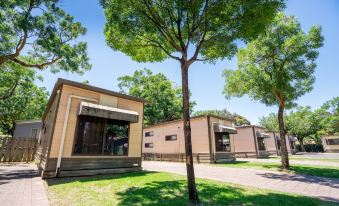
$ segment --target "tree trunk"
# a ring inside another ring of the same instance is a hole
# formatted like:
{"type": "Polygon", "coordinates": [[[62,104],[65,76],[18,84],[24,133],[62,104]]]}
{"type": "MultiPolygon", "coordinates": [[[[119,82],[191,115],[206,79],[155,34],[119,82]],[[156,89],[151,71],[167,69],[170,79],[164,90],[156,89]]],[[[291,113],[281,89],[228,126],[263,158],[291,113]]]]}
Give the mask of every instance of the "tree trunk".
{"type": "Polygon", "coordinates": [[[182,87],[183,109],[183,123],[184,129],[185,145],[186,165],[187,175],[188,187],[189,195],[189,199],[191,203],[195,204],[199,203],[199,200],[196,188],[195,179],[194,169],[193,164],[192,148],[191,133],[189,107],[190,107],[189,102],[188,76],[188,70],[189,66],[186,61],[181,61],[182,83],[182,87]]]}
{"type": "Polygon", "coordinates": [[[306,152],[303,142],[304,137],[298,137],[298,140],[300,144],[301,150],[302,152],[306,152]]]}
{"type": "Polygon", "coordinates": [[[280,103],[279,105],[278,116],[279,128],[280,132],[281,150],[281,156],[282,168],[285,169],[289,169],[289,164],[288,153],[286,144],[286,140],[285,136],[286,134],[284,122],[284,105],[280,103]]]}

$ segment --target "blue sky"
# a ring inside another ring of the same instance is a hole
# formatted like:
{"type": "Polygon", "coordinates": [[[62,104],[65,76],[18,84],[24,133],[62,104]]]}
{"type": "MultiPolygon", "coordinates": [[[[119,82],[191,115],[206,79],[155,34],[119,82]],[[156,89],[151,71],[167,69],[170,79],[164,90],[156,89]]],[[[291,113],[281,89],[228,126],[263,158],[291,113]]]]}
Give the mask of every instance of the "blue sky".
{"type": "MultiPolygon", "coordinates": [[[[144,68],[149,68],[155,73],[162,72],[177,85],[181,85],[180,66],[177,61],[169,60],[159,63],[138,63],[133,61],[127,56],[120,52],[114,51],[106,45],[103,29],[105,22],[103,11],[97,0],[64,0],[59,4],[63,9],[75,17],[75,20],[80,21],[87,29],[87,34],[80,39],[88,43],[88,52],[92,66],[92,70],[81,76],[75,74],[62,72],[53,74],[48,71],[40,72],[44,78],[43,82],[38,84],[45,87],[51,91],[57,78],[60,77],[76,81],[89,80],[90,84],[96,86],[119,92],[117,77],[124,75],[131,75],[136,70],[144,68]]],[[[313,25],[322,25],[322,33],[325,38],[324,46],[320,50],[320,54],[317,60],[317,66],[315,74],[316,78],[313,91],[300,98],[297,102],[301,106],[309,105],[313,108],[319,107],[324,102],[335,96],[339,96],[339,5],[339,1],[335,0],[289,0],[285,12],[289,15],[293,15],[297,17],[301,24],[305,32],[313,25]]],[[[224,83],[222,76],[222,71],[227,68],[232,69],[237,69],[237,61],[235,57],[231,60],[219,61],[215,64],[194,63],[190,68],[189,81],[192,98],[197,104],[194,110],[211,109],[219,109],[226,108],[232,112],[236,112],[246,117],[254,124],[258,124],[258,117],[277,111],[277,107],[268,107],[258,102],[251,101],[248,97],[236,98],[226,100],[222,94],[224,83]]]]}

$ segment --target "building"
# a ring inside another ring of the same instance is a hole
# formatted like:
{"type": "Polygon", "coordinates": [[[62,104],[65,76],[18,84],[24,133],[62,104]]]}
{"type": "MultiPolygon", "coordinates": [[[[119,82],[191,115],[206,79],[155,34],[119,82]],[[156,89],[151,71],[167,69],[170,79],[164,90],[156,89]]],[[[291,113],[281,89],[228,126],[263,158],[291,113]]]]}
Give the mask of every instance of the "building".
{"type": "Polygon", "coordinates": [[[136,171],[141,169],[141,158],[142,128],[144,101],[141,99],[107,90],[59,78],[55,85],[42,119],[43,123],[41,135],[38,145],[36,159],[43,178],[66,176],[93,175],[95,174],[118,173],[128,171],[136,171]]]}
{"type": "Polygon", "coordinates": [[[339,135],[329,135],[327,136],[322,136],[322,141],[323,147],[325,152],[339,152],[339,135]]]}
{"type": "MultiPolygon", "coordinates": [[[[264,158],[270,155],[280,155],[280,137],[276,133],[267,131],[265,128],[259,126],[253,125],[247,125],[245,126],[236,126],[237,134],[235,134],[234,143],[235,150],[236,156],[241,157],[253,157],[264,158]]],[[[288,152],[291,154],[295,154],[295,143],[296,139],[288,136],[286,136],[286,141],[288,152]]]]}
{"type": "MultiPolygon", "coordinates": [[[[228,119],[213,115],[199,115],[191,118],[191,132],[193,157],[194,161],[203,162],[208,162],[213,163],[217,162],[234,160],[234,154],[230,154],[234,151],[234,134],[236,133],[236,129],[232,126],[232,122],[228,119]]],[[[178,120],[174,121],[166,122],[144,128],[143,145],[143,153],[145,159],[161,160],[184,161],[185,145],[184,139],[183,122],[182,120],[178,120]]]]}
{"type": "Polygon", "coordinates": [[[15,129],[13,135],[14,138],[32,138],[37,139],[39,138],[42,126],[42,121],[40,120],[17,120],[19,121],[15,121],[15,129]]]}

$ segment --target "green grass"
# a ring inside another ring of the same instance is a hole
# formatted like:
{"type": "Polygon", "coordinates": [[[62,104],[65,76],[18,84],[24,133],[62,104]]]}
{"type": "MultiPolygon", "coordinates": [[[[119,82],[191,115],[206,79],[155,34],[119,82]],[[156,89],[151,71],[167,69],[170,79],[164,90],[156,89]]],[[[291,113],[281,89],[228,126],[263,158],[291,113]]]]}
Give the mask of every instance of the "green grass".
{"type": "MultiPolygon", "coordinates": [[[[339,159],[329,158],[319,158],[303,157],[293,156],[289,156],[289,159],[294,160],[309,161],[313,161],[328,162],[335,162],[339,163],[339,159]]],[[[281,157],[269,157],[269,159],[279,159],[280,161],[281,157]]]]}
{"type": "MultiPolygon", "coordinates": [[[[299,174],[315,176],[322,177],[335,178],[339,178],[339,167],[320,166],[306,165],[292,164],[289,171],[294,173],[299,174]]],[[[218,165],[227,167],[246,168],[254,168],[258,169],[269,170],[282,171],[281,167],[281,163],[261,162],[238,161],[237,161],[233,162],[231,162],[223,164],[218,164],[218,165]]]]}
{"type": "MultiPolygon", "coordinates": [[[[112,176],[101,176],[81,178],[64,178],[47,180],[49,201],[51,205],[117,205],[126,206],[130,205],[163,206],[167,205],[171,206],[184,205],[188,205],[188,198],[186,180],[184,176],[166,173],[144,172],[135,172],[112,176]]],[[[297,205],[301,206],[328,205],[338,205],[337,203],[329,202],[302,196],[276,192],[255,188],[245,187],[232,184],[221,183],[209,180],[197,179],[197,188],[202,205],[259,205],[263,206],[280,205],[297,205]]]]}

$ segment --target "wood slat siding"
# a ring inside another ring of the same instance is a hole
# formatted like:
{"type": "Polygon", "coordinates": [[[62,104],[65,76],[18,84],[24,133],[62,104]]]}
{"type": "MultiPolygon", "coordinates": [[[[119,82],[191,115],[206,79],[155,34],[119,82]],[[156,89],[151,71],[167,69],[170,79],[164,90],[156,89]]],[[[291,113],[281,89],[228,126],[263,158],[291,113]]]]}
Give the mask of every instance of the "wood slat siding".
{"type": "MultiPolygon", "coordinates": [[[[98,158],[91,158],[75,157],[70,158],[63,158],[61,162],[60,171],[60,176],[77,176],[101,174],[119,173],[119,172],[140,170],[141,166],[141,157],[130,157],[98,158]]],[[[57,158],[50,158],[44,170],[42,176],[44,178],[54,177],[55,175],[56,166],[57,162],[57,158]]]]}
{"type": "Polygon", "coordinates": [[[18,138],[6,137],[0,139],[0,162],[30,162],[34,160],[34,156],[36,149],[36,141],[35,139],[27,138],[18,138]]]}
{"type": "MultiPolygon", "coordinates": [[[[144,153],[143,156],[143,160],[161,161],[180,162],[185,162],[185,154],[181,153],[144,153]]],[[[193,161],[197,163],[210,163],[210,154],[208,153],[193,153],[193,161]]]]}

